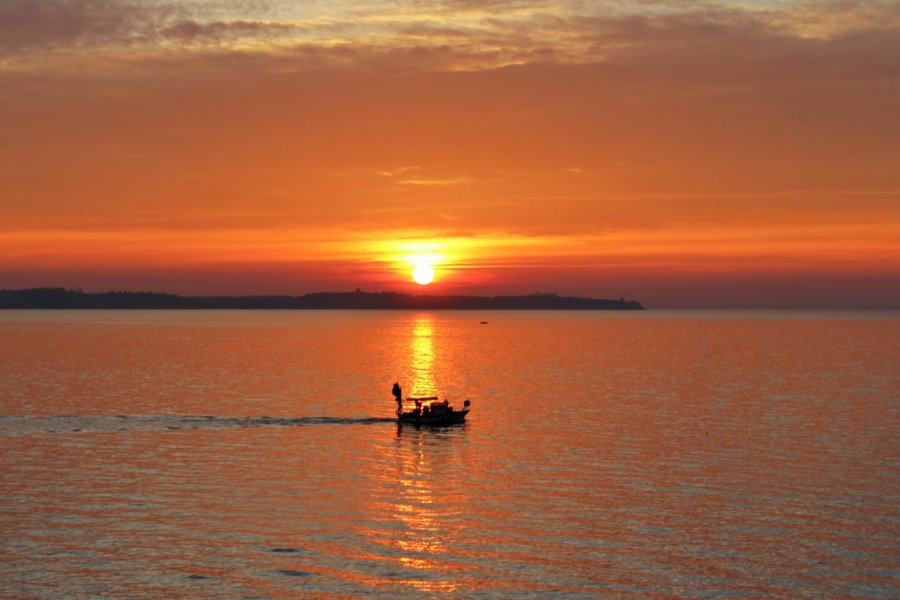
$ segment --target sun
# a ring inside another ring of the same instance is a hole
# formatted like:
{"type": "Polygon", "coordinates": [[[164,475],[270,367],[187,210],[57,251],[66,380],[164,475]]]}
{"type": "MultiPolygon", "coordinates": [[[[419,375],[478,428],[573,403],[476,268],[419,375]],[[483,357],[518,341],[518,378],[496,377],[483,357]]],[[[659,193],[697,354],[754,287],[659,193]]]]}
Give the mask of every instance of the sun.
{"type": "Polygon", "coordinates": [[[413,281],[418,285],[425,286],[433,283],[440,267],[440,279],[446,274],[443,267],[447,262],[447,255],[439,251],[442,247],[436,242],[402,242],[399,248],[403,253],[396,256],[398,270],[405,274],[410,274],[413,281]]]}
{"type": "Polygon", "coordinates": [[[431,264],[425,263],[419,263],[412,269],[412,277],[415,282],[421,285],[427,285],[433,281],[435,273],[435,269],[431,264]]]}

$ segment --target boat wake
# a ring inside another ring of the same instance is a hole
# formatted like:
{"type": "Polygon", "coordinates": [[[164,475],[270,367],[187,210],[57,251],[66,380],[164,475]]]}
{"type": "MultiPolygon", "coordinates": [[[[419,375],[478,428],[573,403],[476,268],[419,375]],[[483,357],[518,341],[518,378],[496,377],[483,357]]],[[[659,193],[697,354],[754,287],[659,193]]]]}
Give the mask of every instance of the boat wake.
{"type": "Polygon", "coordinates": [[[396,423],[396,418],[349,418],[321,416],[292,418],[263,416],[257,417],[242,417],[167,415],[74,416],[70,415],[40,416],[14,416],[0,415],[0,437],[18,435],[134,431],[213,429],[243,427],[288,427],[312,425],[365,425],[383,423],[396,423]]]}

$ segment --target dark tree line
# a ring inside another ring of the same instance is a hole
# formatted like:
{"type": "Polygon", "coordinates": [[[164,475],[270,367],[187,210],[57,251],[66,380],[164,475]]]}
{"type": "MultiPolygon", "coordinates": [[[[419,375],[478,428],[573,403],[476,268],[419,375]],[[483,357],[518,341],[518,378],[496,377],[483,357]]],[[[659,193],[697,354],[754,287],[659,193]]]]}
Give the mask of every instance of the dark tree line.
{"type": "Polygon", "coordinates": [[[405,309],[428,310],[448,309],[511,310],[643,310],[641,302],[626,300],[597,299],[546,294],[536,294],[517,296],[463,296],[415,295],[391,292],[319,292],[296,296],[183,296],[151,292],[128,292],[118,291],[93,293],[61,288],[37,288],[21,290],[0,290],[0,309],[405,309]]]}

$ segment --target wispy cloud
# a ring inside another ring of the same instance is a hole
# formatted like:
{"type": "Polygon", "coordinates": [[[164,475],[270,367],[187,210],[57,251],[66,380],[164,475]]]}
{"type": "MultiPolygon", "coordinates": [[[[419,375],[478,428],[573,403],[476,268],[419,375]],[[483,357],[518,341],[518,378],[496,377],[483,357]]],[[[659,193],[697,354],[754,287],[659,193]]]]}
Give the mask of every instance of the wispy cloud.
{"type": "Polygon", "coordinates": [[[476,69],[534,63],[591,63],[664,45],[679,55],[687,50],[713,52],[724,44],[743,43],[748,51],[761,52],[751,46],[763,35],[801,39],[820,39],[859,32],[895,30],[900,26],[900,9],[895,2],[837,1],[786,4],[777,2],[740,5],[724,2],[687,3],[676,0],[656,2],[473,2],[465,0],[391,2],[307,4],[280,2],[226,3],[195,0],[185,2],[116,0],[7,0],[0,4],[0,50],[8,62],[24,53],[32,63],[40,52],[118,52],[122,58],[152,54],[171,56],[172,52],[255,52],[270,55],[318,56],[340,64],[359,63],[369,67],[382,56],[382,65],[445,69],[476,69]]]}
{"type": "Polygon", "coordinates": [[[470,181],[470,179],[461,177],[453,178],[436,178],[415,177],[396,181],[398,185],[425,186],[433,186],[437,187],[458,185],[470,181]]]}
{"type": "Polygon", "coordinates": [[[7,0],[0,4],[0,49],[14,52],[38,48],[67,48],[74,49],[105,44],[126,46],[142,42],[153,41],[160,26],[177,17],[183,12],[174,4],[166,5],[149,2],[132,2],[113,0],[7,0]]]}

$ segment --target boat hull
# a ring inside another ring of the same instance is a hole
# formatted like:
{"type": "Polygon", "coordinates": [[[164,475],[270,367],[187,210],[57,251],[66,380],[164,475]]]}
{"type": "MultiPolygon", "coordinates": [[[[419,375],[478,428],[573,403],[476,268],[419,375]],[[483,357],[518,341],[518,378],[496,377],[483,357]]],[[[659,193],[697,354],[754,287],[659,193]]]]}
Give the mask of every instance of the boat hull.
{"type": "Polygon", "coordinates": [[[445,426],[459,424],[463,423],[469,411],[467,408],[463,410],[449,412],[439,415],[427,415],[415,414],[411,412],[405,412],[398,416],[398,422],[401,424],[409,424],[417,426],[423,425],[428,426],[445,426]]]}

